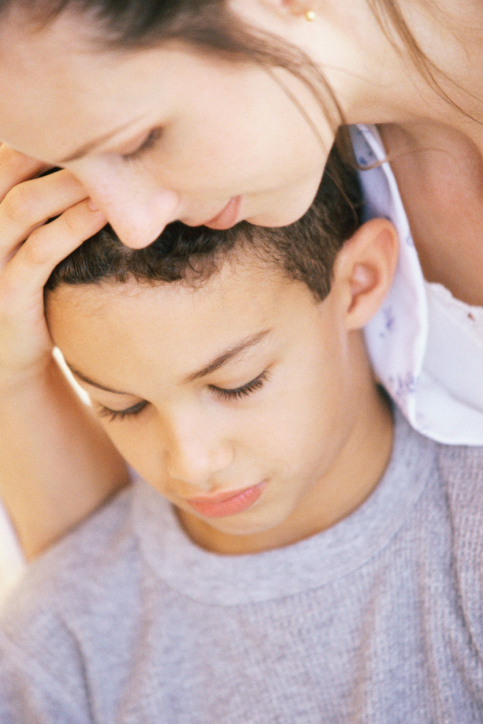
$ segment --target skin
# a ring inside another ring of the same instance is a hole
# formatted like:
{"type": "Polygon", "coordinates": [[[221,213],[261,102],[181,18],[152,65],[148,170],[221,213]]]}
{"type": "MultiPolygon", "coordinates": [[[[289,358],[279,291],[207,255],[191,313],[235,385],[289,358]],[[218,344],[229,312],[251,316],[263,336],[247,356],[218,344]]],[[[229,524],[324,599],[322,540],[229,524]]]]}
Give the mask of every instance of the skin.
{"type": "MultiPolygon", "coordinates": [[[[201,56],[192,48],[167,45],[147,51],[96,52],[90,38],[94,29],[67,14],[34,35],[21,21],[6,23],[8,30],[0,35],[0,93],[10,101],[0,109],[0,138],[19,151],[53,165],[63,165],[71,171],[126,245],[142,247],[154,239],[165,225],[176,218],[194,226],[214,218],[232,199],[241,197],[237,213],[230,223],[242,218],[261,225],[285,225],[300,217],[313,199],[334,134],[312,93],[287,73],[275,71],[311,120],[310,125],[272,75],[257,66],[234,64],[210,55],[201,56]],[[135,158],[125,159],[140,148],[152,132],[161,129],[160,137],[135,158]],[[77,150],[89,148],[77,158],[77,150]]],[[[267,30],[304,49],[324,69],[349,122],[412,122],[422,113],[437,124],[445,114],[461,123],[461,114],[455,113],[398,54],[382,33],[364,0],[355,0],[349,14],[336,1],[320,7],[316,20],[309,24],[302,14],[306,3],[258,2],[231,2],[234,11],[262,30],[267,30]],[[367,36],[371,37],[371,54],[367,53],[367,36]]],[[[444,58],[457,56],[458,45],[446,42],[444,58]]],[[[426,18],[417,14],[413,22],[425,24],[426,18]]]]}
{"type": "MultiPolygon", "coordinates": [[[[256,223],[289,222],[303,213],[319,182],[323,158],[311,131],[281,88],[266,75],[253,69],[225,68],[225,64],[179,51],[157,50],[124,58],[102,57],[100,68],[94,56],[83,53],[73,85],[70,73],[49,91],[48,76],[59,71],[57,67],[36,80],[45,94],[45,112],[30,120],[43,137],[25,147],[14,118],[4,119],[4,138],[54,165],[81,145],[92,140],[92,129],[97,128],[99,137],[119,126],[118,118],[128,119],[125,129],[85,156],[64,164],[82,183],[95,203],[110,221],[121,239],[131,246],[143,246],[156,238],[168,222],[179,219],[195,227],[218,215],[234,195],[243,195],[243,206],[239,214],[256,223]],[[62,105],[65,109],[55,142],[51,133],[40,130],[53,122],[48,110],[62,105]],[[128,157],[141,146],[152,129],[163,127],[162,136],[152,147],[134,157],[128,157]],[[85,99],[92,93],[85,81],[94,75],[100,80],[95,91],[97,103],[88,106],[85,99]],[[265,210],[271,206],[276,208],[289,198],[293,199],[285,214],[276,216],[265,210]],[[195,88],[187,105],[181,101],[180,77],[183,85],[195,88]],[[271,163],[282,145],[288,155],[278,164],[271,163]],[[298,187],[307,188],[302,201],[297,200],[298,187]],[[274,114],[266,114],[266,102],[272,105],[274,114]],[[227,103],[230,110],[230,124],[225,117],[227,103]],[[252,131],[257,125],[262,126],[257,135],[252,131]],[[106,104],[102,100],[108,96],[112,99],[106,104]],[[289,123],[279,123],[284,117],[289,123]]],[[[51,65],[56,60],[49,43],[41,54],[42,64],[51,65]]],[[[26,99],[19,99],[27,116],[26,99]]]]}
{"type": "MultiPolygon", "coordinates": [[[[222,220],[226,226],[243,217],[257,224],[281,225],[295,220],[310,206],[334,135],[315,99],[298,81],[278,70],[271,76],[260,68],[227,62],[187,47],[166,45],[149,51],[100,52],[91,41],[95,26],[67,14],[33,35],[25,17],[12,13],[0,24],[0,95],[9,101],[0,105],[0,233],[0,489],[27,554],[34,555],[95,506],[124,479],[121,460],[105,438],[99,451],[100,430],[80,407],[76,413],[82,455],[72,455],[68,434],[76,400],[67,390],[52,356],[52,341],[44,324],[42,287],[56,263],[110,220],[123,242],[133,247],[146,245],[174,217],[193,224],[211,220],[224,209],[236,209],[222,220]],[[90,148],[80,157],[61,164],[67,168],[42,179],[37,175],[87,144],[90,148]],[[135,159],[127,160],[159,126],[164,132],[135,159]],[[306,114],[305,118],[275,81],[282,81],[306,114]],[[79,500],[80,490],[90,491],[80,507],[68,503],[79,500]],[[24,431],[21,451],[15,429],[24,431]],[[36,511],[45,506],[49,514],[38,516],[36,511]],[[32,417],[33,400],[38,417],[32,417]]],[[[453,107],[429,85],[402,49],[400,54],[382,33],[365,0],[352,0],[349,7],[338,0],[229,0],[230,8],[256,27],[272,32],[302,48],[322,67],[337,96],[347,121],[388,124],[387,141],[427,278],[445,283],[460,298],[483,305],[480,230],[483,224],[483,204],[480,197],[483,143],[481,112],[483,64],[481,41],[482,8],[479,0],[400,1],[402,9],[421,46],[444,74],[437,77],[442,90],[476,120],[453,107]],[[307,23],[303,13],[314,8],[317,19],[307,23]],[[411,153],[418,163],[404,163],[411,153]]]]}
{"type": "MultiPolygon", "coordinates": [[[[267,225],[289,223],[304,213],[318,186],[325,157],[314,134],[281,87],[260,69],[226,65],[215,58],[201,58],[192,52],[161,49],[138,53],[95,56],[81,47],[76,53],[68,46],[81,44],[71,29],[65,37],[59,24],[59,36],[39,36],[37,62],[45,68],[41,74],[29,67],[29,76],[43,99],[33,114],[27,96],[20,91],[25,81],[22,70],[13,85],[14,64],[5,63],[0,84],[2,91],[17,87],[15,105],[26,121],[22,132],[15,114],[6,111],[0,121],[1,136],[14,147],[55,166],[79,148],[93,141],[93,132],[97,138],[116,131],[121,117],[123,130],[78,159],[63,163],[82,183],[89,196],[113,226],[121,239],[130,246],[143,246],[156,238],[168,222],[178,219],[197,226],[216,216],[234,196],[243,196],[238,217],[267,225]],[[162,128],[162,135],[150,149],[131,158],[153,129],[162,128]],[[53,52],[59,40],[65,48],[65,55],[53,52]],[[55,107],[64,109],[54,122],[52,111],[55,107]],[[284,147],[285,155],[277,162],[278,148],[284,147]],[[54,86],[48,79],[52,76],[60,78],[54,86]],[[95,89],[87,80],[96,77],[95,89]],[[186,100],[184,88],[192,88],[186,100]],[[56,135],[46,129],[56,126],[56,135]],[[284,212],[268,210],[286,207],[284,212]]],[[[325,129],[324,147],[330,148],[331,134],[325,129]]]]}
{"type": "Polygon", "coordinates": [[[184,528],[201,546],[220,553],[246,553],[287,545],[329,527],[359,507],[377,484],[390,456],[392,429],[390,414],[373,381],[359,327],[380,301],[396,263],[396,236],[386,220],[363,226],[338,257],[332,291],[323,302],[317,301],[305,284],[287,279],[280,269],[255,259],[248,251],[236,251],[202,287],[193,288],[184,283],[144,285],[136,282],[82,286],[63,285],[48,296],[48,320],[55,340],[78,379],[90,397],[108,435],[125,458],[150,484],[177,507],[184,528]],[[246,511],[210,519],[193,510],[188,501],[195,497],[248,488],[265,481],[261,497],[246,511]],[[195,375],[216,358],[249,339],[253,342],[217,368],[195,375]],[[249,394],[234,395],[226,392],[249,384],[259,379],[249,394]]]}
{"type": "Polygon", "coordinates": [[[483,226],[483,197],[481,192],[483,176],[483,162],[475,144],[464,135],[448,127],[436,127],[431,124],[420,123],[403,125],[390,124],[381,129],[385,146],[391,150],[391,165],[395,174],[410,224],[414,241],[418,252],[424,276],[428,281],[443,284],[457,298],[471,305],[483,306],[483,287],[481,283],[483,266],[483,247],[481,243],[481,230],[483,226]]]}

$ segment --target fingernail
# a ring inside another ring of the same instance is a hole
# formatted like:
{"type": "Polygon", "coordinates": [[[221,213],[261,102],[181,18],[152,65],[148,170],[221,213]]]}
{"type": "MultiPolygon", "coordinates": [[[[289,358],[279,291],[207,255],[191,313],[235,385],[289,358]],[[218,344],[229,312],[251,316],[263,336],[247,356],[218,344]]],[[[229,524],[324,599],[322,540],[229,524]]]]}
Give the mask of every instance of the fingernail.
{"type": "Polygon", "coordinates": [[[99,209],[91,198],[88,201],[88,205],[89,209],[95,212],[95,211],[99,211],[99,209]]]}

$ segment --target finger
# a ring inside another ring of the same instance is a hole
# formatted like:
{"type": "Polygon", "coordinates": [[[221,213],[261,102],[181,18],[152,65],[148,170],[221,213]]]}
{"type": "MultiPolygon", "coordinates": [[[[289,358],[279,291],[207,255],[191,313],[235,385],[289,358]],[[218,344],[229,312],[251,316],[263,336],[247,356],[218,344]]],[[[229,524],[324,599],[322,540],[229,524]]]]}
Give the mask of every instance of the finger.
{"type": "Polygon", "coordinates": [[[0,202],[13,187],[22,182],[37,175],[49,167],[46,164],[16,151],[11,148],[6,144],[0,144],[0,202]]]}
{"type": "Polygon", "coordinates": [[[36,228],[50,219],[58,215],[87,197],[87,192],[80,182],[67,170],[61,170],[45,177],[29,180],[15,186],[6,195],[0,206],[0,265],[4,263],[15,250],[18,245],[27,239],[36,228]]]}
{"type": "Polygon", "coordinates": [[[93,211],[88,205],[87,199],[68,209],[60,216],[49,224],[37,228],[14,256],[4,271],[2,284],[6,286],[13,285],[24,293],[28,290],[35,290],[42,289],[55,266],[85,240],[95,234],[108,222],[100,210],[93,211]]]}

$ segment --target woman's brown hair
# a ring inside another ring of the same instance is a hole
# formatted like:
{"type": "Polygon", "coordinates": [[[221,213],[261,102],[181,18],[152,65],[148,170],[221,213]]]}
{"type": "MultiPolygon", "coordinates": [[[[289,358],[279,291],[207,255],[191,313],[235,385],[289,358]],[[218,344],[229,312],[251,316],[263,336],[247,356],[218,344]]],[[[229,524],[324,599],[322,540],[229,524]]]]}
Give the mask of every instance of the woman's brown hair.
{"type": "MultiPolygon", "coordinates": [[[[21,10],[22,22],[28,21],[33,29],[43,27],[66,11],[86,16],[94,33],[92,39],[101,47],[116,49],[132,49],[152,47],[166,41],[178,41],[189,44],[202,51],[215,53],[233,61],[255,63],[270,72],[276,67],[283,68],[303,82],[313,92],[320,104],[330,125],[334,130],[345,121],[340,105],[323,72],[304,51],[274,34],[262,31],[249,25],[231,11],[226,0],[0,0],[0,14],[10,9],[21,10]]],[[[404,53],[428,84],[453,107],[465,112],[452,98],[446,89],[449,84],[460,90],[460,86],[443,73],[427,55],[413,33],[405,17],[402,0],[366,0],[381,29],[398,52],[404,53]]],[[[435,0],[415,0],[437,19],[442,21],[443,13],[440,3],[435,0]]],[[[318,136],[318,131],[300,104],[294,99],[300,111],[318,136]]],[[[348,150],[348,139],[342,135],[339,142],[348,150]]]]}

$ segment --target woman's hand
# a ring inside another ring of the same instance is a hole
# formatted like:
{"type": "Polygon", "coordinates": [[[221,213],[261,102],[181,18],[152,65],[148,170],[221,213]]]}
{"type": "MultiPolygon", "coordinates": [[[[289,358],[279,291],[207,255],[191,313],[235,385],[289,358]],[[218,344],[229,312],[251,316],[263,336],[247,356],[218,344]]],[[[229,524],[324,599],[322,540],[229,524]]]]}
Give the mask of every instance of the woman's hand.
{"type": "Polygon", "coordinates": [[[26,555],[31,558],[76,524],[128,480],[126,466],[88,407],[83,404],[59,368],[52,353],[53,345],[44,316],[43,287],[55,265],[82,242],[100,229],[107,222],[99,211],[91,211],[84,187],[67,171],[61,170],[39,178],[45,166],[2,145],[0,149],[0,495],[8,510],[26,555]]]}
{"type": "Polygon", "coordinates": [[[101,212],[91,210],[85,189],[68,170],[59,170],[45,176],[37,176],[47,168],[39,162],[15,151],[4,144],[0,148],[0,392],[12,382],[21,381],[23,377],[38,374],[50,359],[53,346],[44,317],[43,287],[55,265],[81,243],[104,226],[107,221],[101,212]],[[45,223],[53,217],[57,217],[52,222],[45,223]]]}

